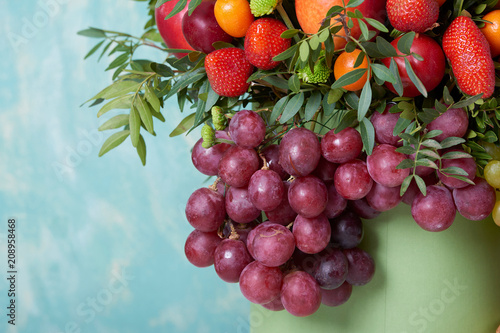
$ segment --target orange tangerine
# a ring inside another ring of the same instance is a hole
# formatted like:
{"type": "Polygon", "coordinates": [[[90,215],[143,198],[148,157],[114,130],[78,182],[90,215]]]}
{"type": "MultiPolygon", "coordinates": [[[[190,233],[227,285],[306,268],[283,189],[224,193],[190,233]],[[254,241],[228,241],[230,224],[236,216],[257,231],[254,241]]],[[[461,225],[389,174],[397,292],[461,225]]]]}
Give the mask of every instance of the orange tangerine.
{"type": "MultiPolygon", "coordinates": [[[[354,67],[356,60],[361,52],[361,50],[357,49],[352,52],[348,53],[345,51],[340,54],[336,60],[334,64],[334,74],[336,81],[345,74],[350,72],[356,69],[368,68],[368,60],[365,54],[362,63],[358,67],[354,67]]],[[[355,82],[341,87],[349,91],[356,91],[363,88],[364,85],[369,78],[367,70],[362,77],[355,82]]]]}
{"type": "Polygon", "coordinates": [[[254,16],[252,15],[249,3],[247,0],[217,0],[214,10],[215,17],[220,27],[228,34],[237,38],[244,37],[249,27],[254,20],[254,16]]]}
{"type": "Polygon", "coordinates": [[[490,46],[491,54],[493,58],[500,54],[500,9],[496,10],[490,12],[483,17],[483,20],[492,22],[490,23],[485,23],[484,27],[480,29],[483,34],[486,38],[490,46]]]}

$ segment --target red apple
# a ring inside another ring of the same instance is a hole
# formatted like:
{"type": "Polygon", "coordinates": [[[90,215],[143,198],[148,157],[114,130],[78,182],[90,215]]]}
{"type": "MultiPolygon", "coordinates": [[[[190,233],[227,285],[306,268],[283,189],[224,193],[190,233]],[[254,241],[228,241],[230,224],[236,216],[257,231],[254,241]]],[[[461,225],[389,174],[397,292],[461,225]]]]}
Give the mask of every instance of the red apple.
{"type": "MultiPolygon", "coordinates": [[[[425,35],[417,34],[413,41],[410,51],[421,56],[424,59],[421,61],[412,56],[407,57],[413,70],[428,92],[434,89],[441,81],[445,73],[445,56],[439,44],[433,39],[425,35]]],[[[408,97],[414,97],[421,94],[410,79],[407,73],[404,57],[395,57],[394,59],[396,62],[403,86],[403,96],[408,97]]],[[[389,69],[391,57],[380,60],[389,69]]],[[[390,43],[396,48],[398,54],[403,54],[397,48],[397,44],[399,37],[390,43]]],[[[385,84],[388,89],[395,93],[397,93],[391,83],[386,82],[385,84]]]]}
{"type": "MultiPolygon", "coordinates": [[[[173,9],[179,0],[173,0],[166,2],[155,10],[155,18],[157,27],[159,32],[168,48],[194,50],[185,39],[182,30],[182,19],[184,15],[188,10],[188,6],[187,4],[183,10],[167,20],[165,18],[173,9]]],[[[188,53],[173,53],[177,58],[181,58],[188,53]]],[[[190,0],[186,3],[189,4],[190,0]]]]}
{"type": "Polygon", "coordinates": [[[218,24],[214,13],[215,1],[207,1],[200,3],[191,14],[185,13],[182,22],[182,31],[186,40],[195,50],[203,52],[207,54],[215,50],[212,44],[219,41],[230,43],[233,39],[232,36],[228,35],[218,24]]]}

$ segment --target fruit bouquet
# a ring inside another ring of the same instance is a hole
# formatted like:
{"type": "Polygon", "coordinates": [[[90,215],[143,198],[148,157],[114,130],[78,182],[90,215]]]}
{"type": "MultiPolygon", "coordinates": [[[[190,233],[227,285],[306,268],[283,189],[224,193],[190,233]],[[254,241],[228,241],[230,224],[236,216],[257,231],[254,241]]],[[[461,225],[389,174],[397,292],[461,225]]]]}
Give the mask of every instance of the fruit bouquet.
{"type": "Polygon", "coordinates": [[[375,261],[369,253],[358,247],[364,235],[363,220],[372,219],[404,202],[411,206],[411,216],[419,227],[430,232],[445,232],[459,215],[469,220],[482,220],[491,215],[500,226],[500,202],[496,201],[496,188],[500,188],[499,105],[500,5],[497,0],[481,1],[445,0],[216,0],[149,0],[149,17],[142,37],[89,27],[78,34],[100,39],[86,57],[98,52],[115,57],[107,68],[114,71],[112,84],[91,99],[92,106],[100,104],[99,117],[114,109],[127,110],[107,120],[99,130],[116,130],[102,145],[101,156],[128,139],[145,165],[146,147],[143,135],[155,135],[156,122],[166,122],[161,110],[167,100],[176,99],[184,118],[170,136],[198,131],[201,137],[191,151],[193,169],[213,178],[213,185],[197,189],[186,203],[186,220],[194,227],[185,244],[186,258],[197,267],[212,266],[223,281],[238,283],[245,298],[272,311],[284,310],[299,317],[314,314],[322,304],[335,307],[348,301],[353,287],[370,283],[375,271],[375,261]],[[153,47],[164,52],[165,62],[136,59],[135,52],[139,47],[153,47]]]}

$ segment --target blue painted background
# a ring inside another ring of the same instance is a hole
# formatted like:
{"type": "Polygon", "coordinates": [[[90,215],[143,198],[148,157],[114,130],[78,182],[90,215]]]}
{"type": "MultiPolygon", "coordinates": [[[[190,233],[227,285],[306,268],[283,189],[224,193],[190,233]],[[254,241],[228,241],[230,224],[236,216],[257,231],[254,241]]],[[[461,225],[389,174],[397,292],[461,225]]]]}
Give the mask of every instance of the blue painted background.
{"type": "MultiPolygon", "coordinates": [[[[219,280],[212,267],[201,269],[190,266],[183,253],[184,242],[191,229],[184,217],[184,204],[195,189],[202,186],[206,177],[196,172],[190,161],[189,150],[199,136],[169,138],[168,135],[182,118],[173,102],[166,105],[163,113],[168,119],[166,123],[155,122],[158,137],[145,136],[148,149],[147,166],[143,167],[129,141],[101,158],[97,157],[101,144],[110,133],[101,133],[95,129],[107,119],[96,119],[97,108],[79,107],[83,102],[111,83],[111,73],[103,72],[111,60],[105,58],[98,63],[95,56],[84,62],[84,56],[96,41],[76,34],[80,30],[92,26],[139,35],[146,20],[146,3],[127,1],[72,0],[0,1],[0,277],[6,276],[7,218],[17,219],[18,245],[17,318],[15,327],[6,324],[7,284],[4,277],[0,285],[0,332],[93,332],[246,332],[249,306],[242,296],[237,285],[230,285],[219,280]]],[[[151,51],[142,55],[161,62],[162,55],[151,51]]]]}

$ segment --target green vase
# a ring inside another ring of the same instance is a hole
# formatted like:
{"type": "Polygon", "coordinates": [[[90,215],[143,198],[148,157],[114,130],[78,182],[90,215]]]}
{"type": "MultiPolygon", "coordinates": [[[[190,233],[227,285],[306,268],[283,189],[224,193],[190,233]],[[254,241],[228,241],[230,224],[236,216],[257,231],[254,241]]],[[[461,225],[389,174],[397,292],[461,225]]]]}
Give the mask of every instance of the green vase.
{"type": "Polygon", "coordinates": [[[371,282],[364,286],[355,287],[348,302],[338,307],[322,306],[314,315],[302,318],[294,317],[285,311],[273,312],[252,304],[250,318],[251,333],[287,332],[292,333],[312,332],[347,333],[411,333],[416,332],[435,333],[493,333],[500,324],[500,228],[489,218],[482,221],[469,221],[457,213],[456,219],[450,228],[442,232],[434,233],[422,230],[412,219],[409,206],[401,204],[395,209],[383,213],[376,219],[364,221],[365,232],[364,239],[360,246],[372,255],[376,263],[376,272],[371,282]]]}

